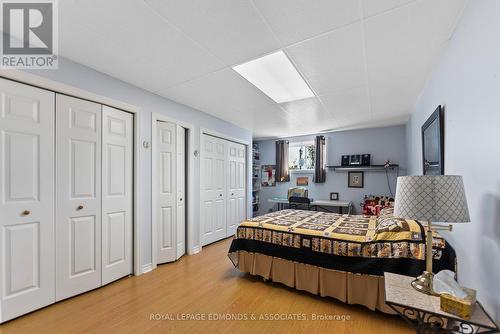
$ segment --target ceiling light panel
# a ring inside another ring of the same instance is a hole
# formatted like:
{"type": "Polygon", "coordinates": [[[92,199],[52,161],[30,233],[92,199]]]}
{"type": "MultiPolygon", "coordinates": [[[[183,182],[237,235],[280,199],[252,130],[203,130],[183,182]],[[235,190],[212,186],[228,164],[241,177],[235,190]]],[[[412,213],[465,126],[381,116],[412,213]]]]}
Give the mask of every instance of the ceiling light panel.
{"type": "Polygon", "coordinates": [[[277,52],[233,67],[234,70],[276,102],[281,103],[298,100],[315,96],[312,91],[283,51],[277,52]]]}

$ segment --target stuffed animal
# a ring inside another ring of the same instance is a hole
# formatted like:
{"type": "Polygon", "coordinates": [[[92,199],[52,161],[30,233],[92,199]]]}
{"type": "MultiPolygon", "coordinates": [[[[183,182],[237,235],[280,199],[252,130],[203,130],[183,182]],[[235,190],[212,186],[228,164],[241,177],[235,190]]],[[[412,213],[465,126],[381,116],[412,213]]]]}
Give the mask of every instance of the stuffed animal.
{"type": "Polygon", "coordinates": [[[363,210],[363,215],[370,216],[379,216],[382,209],[389,207],[394,207],[394,198],[386,196],[372,196],[374,195],[367,196],[365,195],[364,201],[361,205],[363,210]]]}

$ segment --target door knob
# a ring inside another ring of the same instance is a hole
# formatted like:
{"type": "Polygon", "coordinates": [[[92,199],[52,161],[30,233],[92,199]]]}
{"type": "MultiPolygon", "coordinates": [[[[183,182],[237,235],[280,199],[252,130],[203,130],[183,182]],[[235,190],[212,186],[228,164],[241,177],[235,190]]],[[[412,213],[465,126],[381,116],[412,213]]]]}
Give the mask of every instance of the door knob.
{"type": "Polygon", "coordinates": [[[23,214],[25,216],[30,214],[30,211],[29,210],[25,210],[22,212],[22,216],[23,214]]]}
{"type": "Polygon", "coordinates": [[[180,198],[180,202],[181,201],[184,199],[180,198]]]}
{"type": "Polygon", "coordinates": [[[222,197],[222,194],[219,194],[220,197],[222,197]]]}
{"type": "Polygon", "coordinates": [[[234,194],[235,193],[231,193],[232,197],[234,194]]]}
{"type": "Polygon", "coordinates": [[[79,205],[77,208],[77,210],[81,210],[85,207],[83,205],[79,205]]]}

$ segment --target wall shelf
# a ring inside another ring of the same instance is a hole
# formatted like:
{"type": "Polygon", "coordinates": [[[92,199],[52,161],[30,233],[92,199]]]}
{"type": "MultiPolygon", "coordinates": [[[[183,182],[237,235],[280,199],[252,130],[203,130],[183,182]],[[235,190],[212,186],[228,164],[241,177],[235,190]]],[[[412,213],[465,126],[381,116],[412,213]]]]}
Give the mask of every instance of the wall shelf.
{"type": "Polygon", "coordinates": [[[398,169],[400,165],[396,164],[389,164],[391,165],[387,168],[383,165],[360,166],[328,166],[326,167],[334,170],[332,171],[338,172],[359,171],[382,171],[398,169]]]}
{"type": "Polygon", "coordinates": [[[252,148],[252,200],[253,216],[258,215],[260,199],[260,195],[259,194],[261,186],[261,175],[260,152],[260,148],[258,143],[253,143],[252,148]]]}

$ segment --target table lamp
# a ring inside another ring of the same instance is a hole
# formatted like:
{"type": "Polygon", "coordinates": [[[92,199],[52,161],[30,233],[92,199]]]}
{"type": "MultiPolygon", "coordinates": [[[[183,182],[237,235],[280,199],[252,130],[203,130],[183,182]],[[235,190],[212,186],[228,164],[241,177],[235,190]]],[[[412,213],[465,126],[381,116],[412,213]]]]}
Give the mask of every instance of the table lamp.
{"type": "Polygon", "coordinates": [[[462,176],[442,175],[436,176],[426,175],[424,176],[406,176],[398,177],[397,182],[394,211],[394,217],[415,220],[422,222],[427,222],[426,237],[426,270],[411,283],[414,288],[419,291],[428,294],[435,294],[433,290],[432,283],[433,278],[432,265],[433,258],[432,251],[432,222],[453,223],[462,223],[470,221],[466,198],[464,190],[462,176]]]}

